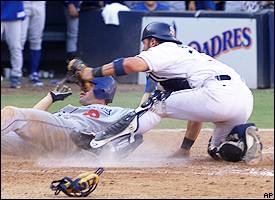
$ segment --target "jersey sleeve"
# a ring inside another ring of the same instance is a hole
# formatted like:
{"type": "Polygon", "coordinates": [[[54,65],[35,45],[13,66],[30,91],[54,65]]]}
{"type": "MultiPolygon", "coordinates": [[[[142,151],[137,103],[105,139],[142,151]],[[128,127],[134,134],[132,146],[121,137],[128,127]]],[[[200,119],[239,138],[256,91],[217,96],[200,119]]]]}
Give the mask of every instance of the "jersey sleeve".
{"type": "Polygon", "coordinates": [[[159,46],[161,45],[154,47],[153,47],[146,51],[142,51],[139,55],[136,56],[141,58],[148,64],[149,70],[146,72],[156,72],[168,66],[171,64],[170,59],[170,57],[164,49],[159,46]]]}

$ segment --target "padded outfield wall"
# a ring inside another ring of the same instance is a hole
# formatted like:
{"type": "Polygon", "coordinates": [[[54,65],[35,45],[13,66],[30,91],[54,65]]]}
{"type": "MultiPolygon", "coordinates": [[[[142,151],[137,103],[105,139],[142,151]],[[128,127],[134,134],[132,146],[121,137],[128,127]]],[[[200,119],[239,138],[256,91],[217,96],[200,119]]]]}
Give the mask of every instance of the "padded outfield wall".
{"type": "MultiPolygon", "coordinates": [[[[268,88],[273,87],[272,70],[274,71],[274,60],[272,63],[272,43],[270,38],[274,32],[274,26],[272,27],[270,20],[271,11],[256,14],[236,13],[214,12],[183,12],[179,13],[161,12],[150,13],[136,12],[119,12],[120,25],[105,25],[100,11],[92,12],[88,11],[81,14],[80,24],[79,47],[81,57],[94,66],[98,66],[119,57],[124,57],[136,55],[140,52],[142,46],[140,40],[142,31],[146,24],[155,21],[166,22],[171,24],[175,24],[177,32],[177,38],[185,44],[190,45],[202,52],[204,52],[233,67],[243,78],[251,89],[260,88],[268,88]]],[[[140,73],[119,77],[118,80],[123,83],[134,83],[145,84],[144,73],[140,73]]]]}
{"type": "MultiPolygon", "coordinates": [[[[101,14],[102,10],[89,10],[80,12],[79,36],[78,41],[80,56],[92,66],[98,66],[111,61],[116,58],[121,57],[133,56],[139,53],[141,49],[141,44],[140,40],[143,27],[148,23],[154,21],[162,21],[170,23],[174,23],[177,29],[177,37],[186,44],[206,53],[228,64],[241,74],[251,89],[258,88],[274,88],[274,11],[268,11],[255,14],[215,12],[157,12],[153,13],[133,12],[120,12],[119,15],[120,26],[105,25],[101,14]]],[[[55,70],[57,74],[63,75],[66,71],[65,62],[66,31],[65,21],[62,4],[56,2],[55,4],[47,3],[47,17],[43,40],[43,49],[40,69],[45,70],[55,70]],[[56,13],[53,17],[48,13],[56,13]]],[[[118,80],[122,83],[144,84],[144,73],[140,73],[119,77],[118,80]]],[[[9,58],[9,52],[6,44],[2,40],[1,45],[1,68],[10,67],[9,58]]],[[[24,67],[28,69],[29,63],[28,48],[24,49],[24,67]]]]}

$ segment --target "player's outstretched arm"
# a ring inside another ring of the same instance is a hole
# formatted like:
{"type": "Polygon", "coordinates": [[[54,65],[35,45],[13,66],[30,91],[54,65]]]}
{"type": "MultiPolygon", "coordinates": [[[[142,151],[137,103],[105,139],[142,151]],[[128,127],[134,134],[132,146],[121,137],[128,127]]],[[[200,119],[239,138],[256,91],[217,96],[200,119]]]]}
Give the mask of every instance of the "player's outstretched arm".
{"type": "Polygon", "coordinates": [[[190,155],[190,150],[198,136],[201,130],[202,126],[202,122],[188,121],[187,128],[185,135],[185,136],[181,145],[180,149],[171,156],[174,157],[180,157],[184,156],[186,157],[190,155]]]}
{"type": "Polygon", "coordinates": [[[72,94],[71,88],[65,85],[59,86],[61,85],[57,85],[55,89],[50,92],[33,107],[35,109],[37,109],[47,111],[50,106],[55,102],[58,101],[62,101],[66,98],[72,94]]]}
{"type": "Polygon", "coordinates": [[[100,67],[95,67],[89,66],[86,64],[80,59],[74,59],[69,62],[67,68],[70,73],[75,75],[79,80],[86,81],[90,81],[94,78],[96,77],[111,76],[119,76],[126,75],[132,73],[139,72],[143,72],[149,70],[148,64],[141,58],[137,57],[130,57],[126,58],[121,58],[117,59],[110,63],[104,65],[100,67]]]}
{"type": "Polygon", "coordinates": [[[52,105],[53,101],[51,96],[49,92],[48,94],[35,105],[34,106],[33,108],[36,109],[47,111],[50,106],[52,105]]]}

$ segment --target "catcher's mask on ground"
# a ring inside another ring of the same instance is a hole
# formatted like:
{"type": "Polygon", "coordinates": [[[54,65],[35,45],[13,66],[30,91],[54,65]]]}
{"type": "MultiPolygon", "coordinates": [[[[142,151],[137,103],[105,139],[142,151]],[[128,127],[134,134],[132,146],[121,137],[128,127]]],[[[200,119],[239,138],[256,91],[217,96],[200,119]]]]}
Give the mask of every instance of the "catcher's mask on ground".
{"type": "Polygon", "coordinates": [[[55,195],[58,195],[61,191],[65,194],[70,197],[86,197],[95,190],[99,182],[99,177],[102,173],[105,170],[101,167],[94,172],[87,172],[83,173],[78,176],[74,180],[66,176],[60,180],[56,180],[51,183],[50,187],[54,192],[55,190],[55,195]]]}

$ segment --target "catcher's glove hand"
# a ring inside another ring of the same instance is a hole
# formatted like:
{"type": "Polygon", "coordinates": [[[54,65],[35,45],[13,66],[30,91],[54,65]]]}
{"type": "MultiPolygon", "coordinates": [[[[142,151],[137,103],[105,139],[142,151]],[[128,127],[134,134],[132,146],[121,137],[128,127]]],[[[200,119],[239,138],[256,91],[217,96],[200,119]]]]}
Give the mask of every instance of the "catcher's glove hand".
{"type": "Polygon", "coordinates": [[[69,62],[67,66],[68,73],[72,75],[73,76],[74,76],[80,80],[81,80],[80,74],[84,69],[88,67],[81,59],[74,59],[70,61],[69,62]]]}
{"type": "Polygon", "coordinates": [[[86,92],[90,90],[90,82],[82,79],[80,74],[82,73],[84,69],[88,67],[81,59],[74,59],[70,61],[69,62],[67,66],[68,72],[67,78],[67,82],[75,83],[76,84],[80,86],[81,90],[85,91],[86,92]]]}
{"type": "Polygon", "coordinates": [[[53,102],[59,101],[63,100],[62,101],[67,97],[71,95],[72,95],[72,91],[71,88],[67,87],[69,86],[64,85],[60,86],[61,85],[57,85],[54,90],[53,90],[50,92],[53,102]]]}
{"type": "Polygon", "coordinates": [[[64,177],[64,178],[60,180],[54,181],[51,183],[50,187],[54,192],[55,190],[55,195],[59,195],[60,191],[64,192],[67,196],[74,197],[85,197],[95,190],[99,182],[99,177],[102,173],[105,170],[102,168],[98,168],[94,173],[88,172],[81,174],[74,180],[68,177],[64,177]]]}

